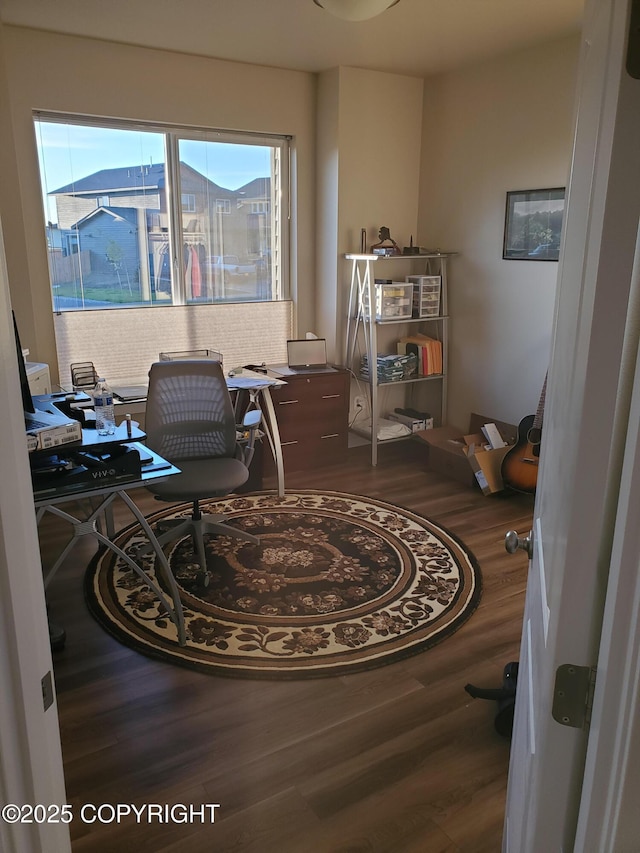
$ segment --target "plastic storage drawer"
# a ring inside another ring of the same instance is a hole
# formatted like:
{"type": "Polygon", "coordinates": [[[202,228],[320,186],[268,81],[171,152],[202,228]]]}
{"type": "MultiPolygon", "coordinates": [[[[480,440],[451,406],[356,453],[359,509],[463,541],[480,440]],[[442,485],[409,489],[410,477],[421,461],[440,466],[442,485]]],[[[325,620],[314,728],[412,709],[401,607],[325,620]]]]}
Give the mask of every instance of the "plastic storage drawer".
{"type": "Polygon", "coordinates": [[[412,283],[413,288],[412,303],[412,317],[417,318],[439,316],[440,311],[441,289],[441,276],[414,275],[412,276],[407,276],[407,281],[412,283]]]}
{"type": "Polygon", "coordinates": [[[375,315],[377,321],[395,321],[412,318],[413,285],[406,282],[375,281],[375,315]]]}

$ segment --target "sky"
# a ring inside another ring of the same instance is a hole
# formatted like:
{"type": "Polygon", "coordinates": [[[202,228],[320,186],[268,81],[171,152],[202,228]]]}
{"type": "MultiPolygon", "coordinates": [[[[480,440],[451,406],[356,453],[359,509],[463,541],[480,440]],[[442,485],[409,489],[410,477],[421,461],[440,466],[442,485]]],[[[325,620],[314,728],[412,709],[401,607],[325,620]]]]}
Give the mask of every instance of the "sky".
{"type": "MultiPolygon", "coordinates": [[[[55,222],[57,218],[55,201],[47,197],[48,193],[102,169],[163,163],[165,159],[163,134],[140,130],[109,129],[36,120],[35,127],[43,192],[43,199],[47,220],[55,222]]],[[[180,140],[180,159],[220,186],[234,190],[257,177],[269,176],[271,171],[269,146],[243,145],[216,142],[212,138],[211,142],[200,140],[180,140]]]]}

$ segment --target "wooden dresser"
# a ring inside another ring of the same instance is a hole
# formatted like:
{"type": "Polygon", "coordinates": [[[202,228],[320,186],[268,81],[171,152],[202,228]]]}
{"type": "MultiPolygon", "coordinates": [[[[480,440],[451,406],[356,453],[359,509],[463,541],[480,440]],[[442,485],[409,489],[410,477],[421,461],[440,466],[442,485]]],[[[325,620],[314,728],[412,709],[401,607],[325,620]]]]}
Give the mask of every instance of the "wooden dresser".
{"type": "MultiPolygon", "coordinates": [[[[341,462],[346,458],[348,443],[348,423],[350,376],[347,370],[337,367],[334,372],[309,372],[280,376],[286,381],[286,385],[272,388],[271,393],[280,432],[285,472],[320,467],[341,462]]],[[[269,453],[265,453],[265,473],[271,473],[274,466],[269,453]]]]}

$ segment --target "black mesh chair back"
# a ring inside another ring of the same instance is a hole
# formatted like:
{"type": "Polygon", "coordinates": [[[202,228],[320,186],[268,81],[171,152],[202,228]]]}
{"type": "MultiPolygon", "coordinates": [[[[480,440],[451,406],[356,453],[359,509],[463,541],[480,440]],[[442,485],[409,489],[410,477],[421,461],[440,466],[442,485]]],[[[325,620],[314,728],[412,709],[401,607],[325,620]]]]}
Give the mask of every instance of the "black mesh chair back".
{"type": "Polygon", "coordinates": [[[191,460],[218,457],[234,457],[236,453],[236,427],[233,406],[220,363],[212,361],[166,361],[154,363],[151,367],[145,421],[148,445],[162,456],[179,465],[179,460],[191,460]]]}

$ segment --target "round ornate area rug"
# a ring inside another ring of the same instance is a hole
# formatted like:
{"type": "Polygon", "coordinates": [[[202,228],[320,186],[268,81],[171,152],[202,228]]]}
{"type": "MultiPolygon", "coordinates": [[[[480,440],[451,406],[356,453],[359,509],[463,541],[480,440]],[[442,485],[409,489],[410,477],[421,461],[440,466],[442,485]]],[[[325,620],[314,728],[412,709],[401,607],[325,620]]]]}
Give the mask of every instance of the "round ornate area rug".
{"type": "MultiPolygon", "coordinates": [[[[89,608],[98,621],[121,642],[145,654],[215,674],[250,677],[283,678],[338,675],[383,665],[422,651],[451,635],[472,613],[480,599],[481,577],[474,557],[457,538],[437,524],[406,509],[365,497],[312,490],[287,493],[283,498],[267,492],[203,502],[203,508],[212,513],[225,512],[228,523],[260,537],[260,545],[225,536],[208,538],[206,546],[210,583],[204,586],[189,536],[165,548],[169,562],[179,585],[185,613],[187,644],[180,648],[174,627],[160,602],[124,561],[109,551],[99,552],[87,570],[84,587],[89,608]]],[[[162,578],[154,572],[154,557],[137,556],[147,540],[137,523],[123,530],[117,540],[123,550],[139,560],[146,560],[145,569],[163,586],[162,578]]],[[[190,514],[190,504],[170,507],[149,517],[151,527],[161,526],[164,519],[190,514]]]]}

